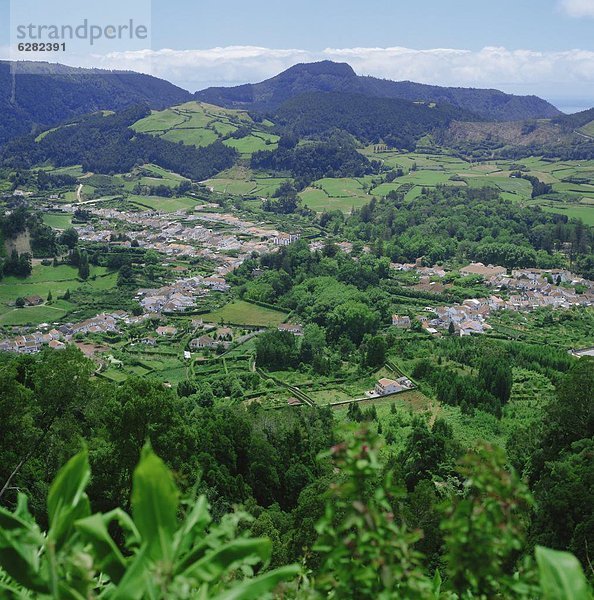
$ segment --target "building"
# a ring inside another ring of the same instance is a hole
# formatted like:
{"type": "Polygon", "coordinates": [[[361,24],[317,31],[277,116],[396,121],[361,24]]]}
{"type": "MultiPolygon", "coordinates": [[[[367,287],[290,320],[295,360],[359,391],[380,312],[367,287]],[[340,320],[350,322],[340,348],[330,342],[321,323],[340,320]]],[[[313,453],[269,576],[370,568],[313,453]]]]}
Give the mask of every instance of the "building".
{"type": "Polygon", "coordinates": [[[195,338],[190,341],[189,345],[191,349],[210,348],[215,348],[219,345],[214,339],[208,336],[200,336],[199,338],[195,338]]]}
{"type": "Polygon", "coordinates": [[[37,306],[42,304],[44,299],[37,295],[32,295],[30,296],[26,297],[25,296],[24,301],[27,306],[37,306]]]}
{"type": "Polygon", "coordinates": [[[291,234],[281,233],[273,238],[274,245],[281,246],[286,246],[298,240],[301,237],[297,234],[291,234]]]}
{"type": "Polygon", "coordinates": [[[374,390],[377,395],[382,396],[388,395],[400,392],[405,388],[401,385],[395,380],[390,379],[386,378],[381,378],[376,384],[374,390]]]}
{"type": "Polygon", "coordinates": [[[392,315],[392,325],[400,328],[407,329],[411,327],[411,320],[409,316],[392,315]]]}
{"type": "Polygon", "coordinates": [[[492,277],[500,275],[504,275],[507,273],[507,269],[505,267],[497,266],[490,265],[486,266],[482,263],[472,263],[460,269],[460,273],[465,276],[472,275],[482,276],[486,279],[492,277]]]}
{"type": "Polygon", "coordinates": [[[156,330],[157,335],[162,336],[172,336],[176,334],[177,333],[177,329],[175,327],[171,326],[159,326],[156,330]]]}
{"type": "Polygon", "coordinates": [[[284,323],[278,326],[278,331],[286,331],[295,335],[303,335],[303,329],[300,324],[284,323]]]}
{"type": "Polygon", "coordinates": [[[217,329],[216,334],[215,334],[217,339],[231,339],[233,334],[233,330],[231,328],[227,327],[221,327],[217,329]]]}

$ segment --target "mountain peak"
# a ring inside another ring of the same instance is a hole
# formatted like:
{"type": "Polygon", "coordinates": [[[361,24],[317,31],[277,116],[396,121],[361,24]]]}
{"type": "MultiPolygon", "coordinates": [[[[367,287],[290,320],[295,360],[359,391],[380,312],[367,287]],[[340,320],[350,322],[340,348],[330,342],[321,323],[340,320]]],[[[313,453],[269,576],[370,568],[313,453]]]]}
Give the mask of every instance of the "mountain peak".
{"type": "Polygon", "coordinates": [[[288,76],[306,74],[314,76],[319,76],[328,75],[338,77],[357,77],[356,73],[348,63],[342,63],[327,60],[310,63],[299,63],[280,73],[277,77],[282,78],[288,76]]]}

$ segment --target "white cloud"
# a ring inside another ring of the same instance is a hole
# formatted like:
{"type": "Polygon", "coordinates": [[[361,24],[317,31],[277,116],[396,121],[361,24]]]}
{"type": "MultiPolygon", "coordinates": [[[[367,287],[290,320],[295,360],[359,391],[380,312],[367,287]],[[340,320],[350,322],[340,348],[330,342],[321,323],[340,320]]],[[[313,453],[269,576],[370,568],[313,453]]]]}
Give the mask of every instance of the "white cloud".
{"type": "Polygon", "coordinates": [[[93,59],[93,65],[108,68],[126,68],[150,73],[186,86],[193,90],[210,85],[233,85],[239,83],[261,81],[296,63],[327,59],[348,62],[358,74],[370,75],[397,80],[409,80],[440,85],[487,87],[498,87],[536,94],[559,90],[561,86],[588,89],[594,82],[594,50],[571,50],[555,52],[544,52],[529,50],[510,50],[503,47],[486,47],[478,51],[442,48],[419,50],[401,47],[383,48],[330,48],[317,52],[294,49],[274,49],[246,46],[233,46],[200,50],[148,50],[140,52],[113,53],[93,59]]]}
{"type": "Polygon", "coordinates": [[[559,8],[571,17],[579,18],[586,17],[594,17],[594,0],[559,0],[559,8]]]}
{"type": "MultiPolygon", "coordinates": [[[[274,75],[296,63],[327,59],[348,62],[358,74],[375,76],[396,80],[408,80],[439,85],[471,87],[494,87],[515,93],[532,94],[555,98],[583,98],[586,104],[594,105],[594,51],[577,49],[556,52],[528,50],[512,50],[502,47],[486,47],[478,51],[442,48],[420,50],[402,47],[380,48],[329,48],[316,52],[299,49],[277,49],[249,46],[230,46],[205,49],[174,50],[169,49],[117,52],[101,55],[65,57],[64,63],[80,66],[141,71],[166,79],[193,91],[212,85],[235,85],[241,83],[260,81],[274,75]]],[[[47,57],[29,57],[46,61],[47,57]]]]}

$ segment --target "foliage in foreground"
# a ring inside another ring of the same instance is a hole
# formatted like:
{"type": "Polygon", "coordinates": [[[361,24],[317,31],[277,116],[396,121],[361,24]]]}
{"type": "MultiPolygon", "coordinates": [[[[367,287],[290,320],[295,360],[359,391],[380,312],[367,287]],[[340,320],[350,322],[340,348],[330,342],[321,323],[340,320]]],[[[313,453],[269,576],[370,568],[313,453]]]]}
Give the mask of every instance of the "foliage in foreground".
{"type": "Polygon", "coordinates": [[[283,567],[252,578],[254,567],[259,564],[266,566],[271,554],[271,542],[263,538],[255,539],[236,535],[241,515],[229,515],[217,525],[213,525],[204,496],[183,507],[171,473],[149,447],[145,448],[134,473],[132,499],[132,517],[119,508],[105,514],[92,514],[85,489],[91,476],[86,449],[73,457],[60,471],[50,489],[47,502],[50,529],[44,534],[28,512],[26,497],[20,494],[18,506],[14,513],[0,508],[0,566],[9,576],[8,584],[0,582],[1,597],[20,598],[30,597],[81,600],[98,597],[108,599],[173,598],[215,598],[221,600],[236,600],[257,598],[275,588],[279,582],[296,577],[299,568],[291,566],[283,567]]]}
{"type": "Polygon", "coordinates": [[[204,496],[187,503],[181,502],[171,473],[147,445],[134,472],[131,516],[120,509],[92,515],[85,489],[91,476],[86,449],[72,458],[60,471],[50,489],[47,502],[50,529],[44,534],[28,511],[26,497],[21,494],[15,512],[0,508],[0,590],[2,597],[15,598],[91,599],[190,598],[228,600],[274,597],[309,599],[419,599],[436,600],[517,598],[555,600],[592,600],[592,593],[575,556],[538,546],[535,553],[536,565],[529,556],[519,560],[524,547],[524,516],[531,501],[526,487],[513,472],[506,471],[504,452],[487,445],[465,458],[460,472],[465,479],[442,507],[442,528],[446,549],[443,581],[439,570],[430,576],[423,565],[423,556],[415,546],[423,534],[409,529],[399,507],[403,495],[379,459],[377,443],[367,432],[358,432],[328,452],[336,467],[337,482],[330,487],[324,516],[317,525],[318,541],[314,548],[320,563],[305,578],[295,564],[267,571],[271,550],[271,541],[238,533],[242,515],[234,512],[213,525],[204,496]]]}

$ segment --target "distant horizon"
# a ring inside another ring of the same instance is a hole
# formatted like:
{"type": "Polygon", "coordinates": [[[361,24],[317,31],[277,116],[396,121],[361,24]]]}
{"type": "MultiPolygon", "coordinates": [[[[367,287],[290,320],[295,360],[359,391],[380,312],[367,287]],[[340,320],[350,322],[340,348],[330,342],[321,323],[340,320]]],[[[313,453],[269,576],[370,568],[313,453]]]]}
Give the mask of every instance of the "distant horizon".
{"type": "Polygon", "coordinates": [[[21,58],[25,54],[17,51],[15,23],[69,24],[88,19],[98,24],[135,22],[146,24],[150,32],[146,40],[103,41],[92,46],[69,41],[65,52],[25,53],[30,60],[44,59],[76,66],[132,70],[165,79],[193,93],[211,86],[229,86],[262,81],[299,62],[312,62],[326,59],[350,64],[359,75],[369,75],[397,81],[405,80],[448,87],[494,88],[510,94],[540,96],[568,113],[594,106],[594,0],[500,0],[496,3],[478,3],[473,0],[409,2],[402,0],[369,0],[364,4],[351,0],[305,0],[294,4],[255,0],[248,4],[239,0],[227,0],[222,12],[220,3],[209,0],[128,0],[105,0],[97,5],[71,0],[53,0],[45,4],[34,0],[0,0],[0,58],[21,58]]]}
{"type": "MultiPolygon", "coordinates": [[[[417,81],[410,79],[396,79],[386,76],[358,72],[347,60],[341,61],[334,60],[333,62],[342,62],[350,65],[357,75],[374,77],[396,81],[409,81],[417,83],[442,87],[452,87],[486,89],[496,89],[505,93],[521,96],[527,96],[532,95],[537,96],[549,102],[564,114],[574,114],[594,107],[594,96],[591,101],[581,98],[568,98],[544,95],[533,92],[517,91],[513,85],[509,88],[505,84],[497,86],[484,86],[457,84],[443,84],[424,81],[417,81]]],[[[242,79],[221,81],[219,80],[203,81],[201,87],[194,87],[190,82],[177,80],[173,77],[169,77],[165,74],[145,73],[169,82],[192,94],[211,87],[222,87],[229,88],[241,85],[259,83],[284,71],[298,64],[308,64],[322,61],[318,60],[306,60],[295,62],[270,75],[257,80],[242,79]]],[[[75,68],[96,69],[119,71],[131,71],[142,73],[144,72],[130,68],[118,68],[103,66],[84,66],[77,64],[70,64],[66,61],[52,61],[46,60],[26,60],[21,62],[41,62],[75,68]]],[[[0,57],[0,61],[12,61],[7,57],[0,57]]]]}

